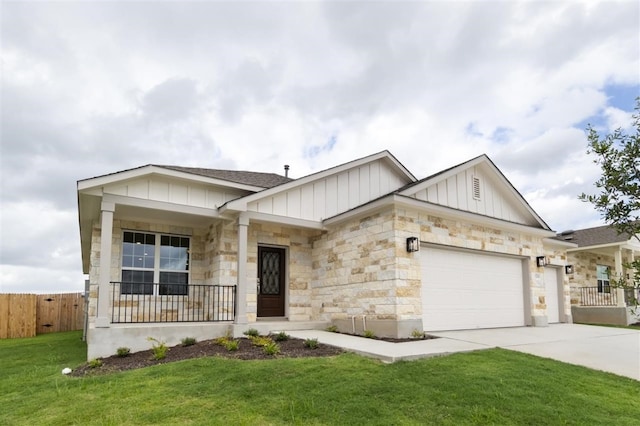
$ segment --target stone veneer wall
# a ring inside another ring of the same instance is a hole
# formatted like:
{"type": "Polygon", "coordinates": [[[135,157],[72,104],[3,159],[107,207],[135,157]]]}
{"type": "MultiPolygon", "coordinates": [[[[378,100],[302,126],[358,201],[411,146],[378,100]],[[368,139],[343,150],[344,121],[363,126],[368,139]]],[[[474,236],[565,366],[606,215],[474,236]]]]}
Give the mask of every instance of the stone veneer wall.
{"type": "Polygon", "coordinates": [[[519,256],[529,265],[528,280],[531,322],[536,322],[536,318],[546,317],[544,270],[536,266],[535,257],[543,253],[542,238],[436,216],[404,208],[390,208],[362,218],[347,221],[324,234],[314,242],[313,261],[313,314],[315,319],[338,321],[345,325],[344,320],[360,321],[359,317],[366,316],[366,321],[379,320],[393,321],[397,323],[407,322],[421,327],[421,271],[419,253],[407,253],[405,245],[408,237],[419,236],[421,242],[519,256]]]}
{"type": "Polygon", "coordinates": [[[609,266],[612,272],[615,267],[615,261],[614,257],[590,252],[570,252],[568,256],[568,263],[574,265],[574,273],[568,275],[569,285],[571,290],[570,297],[570,301],[571,305],[579,305],[581,301],[578,287],[597,287],[597,265],[609,266]]]}
{"type": "MultiPolygon", "coordinates": [[[[122,234],[124,230],[188,236],[191,244],[190,255],[190,283],[195,284],[206,284],[206,272],[205,247],[206,235],[204,230],[178,226],[130,221],[114,219],[113,224],[110,281],[121,281],[121,260],[122,234]]],[[[92,236],[89,277],[90,287],[88,316],[90,323],[94,323],[97,311],[97,303],[100,261],[101,229],[100,222],[95,222],[92,229],[92,236]]]]}
{"type": "Polygon", "coordinates": [[[385,211],[342,223],[318,237],[313,243],[312,266],[314,273],[311,281],[312,289],[312,315],[315,320],[347,320],[355,316],[365,315],[378,320],[398,320],[396,286],[396,257],[398,253],[395,236],[393,210],[389,209],[385,211]]]}

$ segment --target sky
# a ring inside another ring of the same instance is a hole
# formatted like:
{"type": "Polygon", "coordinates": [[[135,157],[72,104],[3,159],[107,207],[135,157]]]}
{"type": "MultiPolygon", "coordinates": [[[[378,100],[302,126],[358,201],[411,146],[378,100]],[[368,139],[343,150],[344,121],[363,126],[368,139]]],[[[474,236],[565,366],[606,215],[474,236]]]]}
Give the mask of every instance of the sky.
{"type": "Polygon", "coordinates": [[[283,164],[291,165],[290,177],[302,176],[387,149],[419,179],[486,153],[550,227],[558,232],[603,224],[597,212],[576,198],[582,192],[592,193],[600,171],[587,152],[586,127],[588,123],[604,134],[618,127],[630,128],[635,98],[640,95],[640,1],[483,1],[339,2],[289,1],[175,2],[159,1],[47,2],[1,1],[1,14],[0,293],[47,293],[83,291],[84,285],[81,262],[76,181],[147,164],[161,164],[283,173],[283,164]]]}

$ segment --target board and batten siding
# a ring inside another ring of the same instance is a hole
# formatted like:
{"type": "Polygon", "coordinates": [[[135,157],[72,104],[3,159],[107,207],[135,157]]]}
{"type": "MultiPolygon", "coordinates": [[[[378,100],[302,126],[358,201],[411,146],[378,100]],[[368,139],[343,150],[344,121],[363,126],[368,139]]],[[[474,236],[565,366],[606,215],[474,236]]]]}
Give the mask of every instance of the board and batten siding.
{"type": "Polygon", "coordinates": [[[530,214],[521,207],[520,203],[515,200],[513,195],[503,191],[504,184],[496,182],[492,176],[484,171],[481,166],[476,166],[460,172],[416,192],[413,197],[419,200],[508,221],[528,225],[535,225],[530,214]],[[480,190],[480,198],[474,198],[473,177],[479,178],[480,190]]]}
{"type": "Polygon", "coordinates": [[[154,178],[135,179],[123,185],[113,185],[104,187],[104,193],[132,197],[141,199],[159,201],[190,206],[214,209],[229,201],[233,200],[248,194],[250,192],[240,191],[236,191],[225,188],[192,183],[172,181],[168,179],[154,178]]]}
{"type": "Polygon", "coordinates": [[[268,214],[291,217],[305,220],[320,221],[344,212],[396,190],[405,185],[407,181],[392,170],[381,161],[376,161],[334,175],[328,176],[295,188],[248,203],[248,210],[268,214]]]}

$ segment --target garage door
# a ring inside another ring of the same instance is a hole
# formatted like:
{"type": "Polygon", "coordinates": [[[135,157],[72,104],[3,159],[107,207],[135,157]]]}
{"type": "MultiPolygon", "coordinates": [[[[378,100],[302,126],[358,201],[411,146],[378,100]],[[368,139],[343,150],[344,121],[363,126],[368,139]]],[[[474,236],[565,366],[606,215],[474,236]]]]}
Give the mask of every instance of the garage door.
{"type": "Polygon", "coordinates": [[[525,325],[523,287],[523,268],[521,259],[485,254],[478,252],[467,252],[428,247],[423,247],[420,252],[422,273],[423,327],[427,331],[521,326],[525,325]]]}
{"type": "Polygon", "coordinates": [[[547,315],[548,323],[556,323],[560,322],[559,313],[558,290],[558,271],[554,268],[546,267],[544,271],[545,292],[546,290],[545,298],[547,309],[547,315]]]}

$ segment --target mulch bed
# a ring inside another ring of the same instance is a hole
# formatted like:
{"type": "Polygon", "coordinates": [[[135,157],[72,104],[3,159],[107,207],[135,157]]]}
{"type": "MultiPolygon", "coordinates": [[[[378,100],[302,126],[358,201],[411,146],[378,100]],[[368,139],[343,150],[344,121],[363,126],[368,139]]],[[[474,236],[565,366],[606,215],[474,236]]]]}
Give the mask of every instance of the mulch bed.
{"type": "Polygon", "coordinates": [[[320,344],[314,349],[309,348],[304,345],[304,340],[292,338],[285,341],[277,342],[280,348],[280,353],[276,355],[265,354],[262,347],[254,346],[249,339],[241,338],[239,342],[239,347],[237,351],[229,351],[214,340],[201,341],[189,346],[178,345],[169,348],[165,358],[161,360],[154,360],[152,350],[148,350],[132,353],[124,357],[115,355],[105,358],[100,358],[103,364],[99,367],[91,367],[89,363],[85,363],[72,371],[71,376],[81,376],[112,373],[189,359],[216,356],[233,359],[246,360],[256,360],[280,358],[319,357],[337,355],[344,352],[342,349],[327,345],[320,344]]]}

